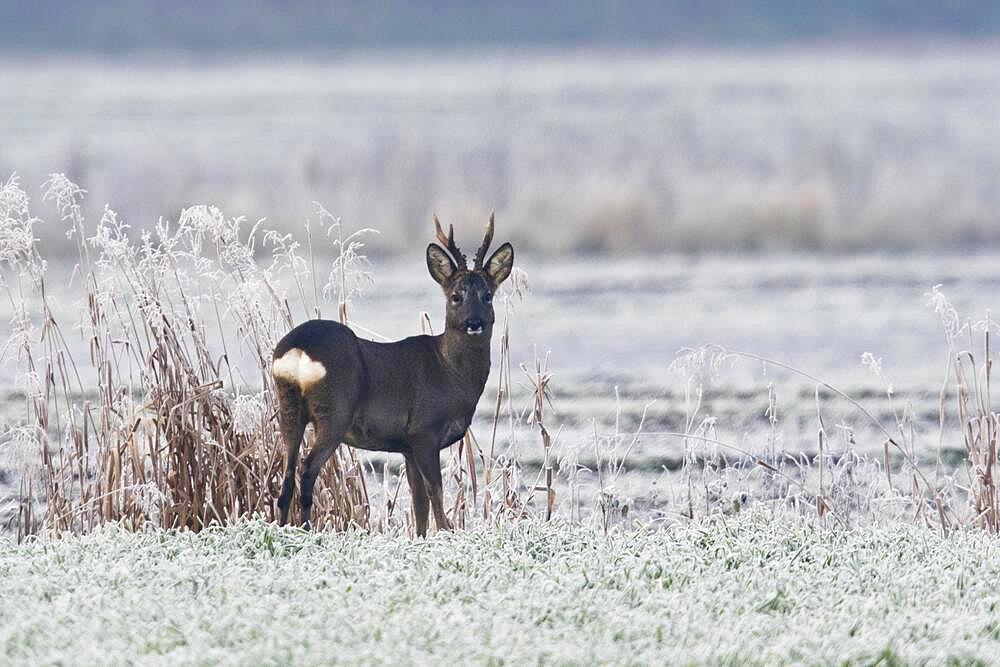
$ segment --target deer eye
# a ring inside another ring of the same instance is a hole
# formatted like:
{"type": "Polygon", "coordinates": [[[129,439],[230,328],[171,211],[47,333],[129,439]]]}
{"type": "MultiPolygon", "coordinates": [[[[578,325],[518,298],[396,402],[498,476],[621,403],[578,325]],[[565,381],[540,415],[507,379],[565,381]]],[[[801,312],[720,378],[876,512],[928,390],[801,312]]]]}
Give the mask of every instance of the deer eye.
{"type": "Polygon", "coordinates": [[[455,305],[457,305],[461,303],[463,299],[460,293],[453,293],[450,298],[450,302],[455,305]]]}
{"type": "Polygon", "coordinates": [[[492,303],[493,298],[491,293],[487,292],[486,292],[483,297],[482,299],[483,303],[488,304],[492,303]]]}

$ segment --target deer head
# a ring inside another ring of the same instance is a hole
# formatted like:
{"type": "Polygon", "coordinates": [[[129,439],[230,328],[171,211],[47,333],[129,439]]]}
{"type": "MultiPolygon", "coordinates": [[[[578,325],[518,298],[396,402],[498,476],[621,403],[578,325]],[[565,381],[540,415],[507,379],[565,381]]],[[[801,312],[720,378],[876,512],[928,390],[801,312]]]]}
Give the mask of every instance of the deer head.
{"type": "Polygon", "coordinates": [[[455,244],[453,226],[449,225],[449,231],[446,237],[436,215],[434,219],[438,243],[429,244],[426,254],[428,269],[432,277],[443,289],[447,300],[446,315],[446,328],[451,331],[463,333],[468,336],[483,336],[488,340],[491,333],[495,318],[492,302],[494,294],[501,284],[511,273],[514,255],[513,247],[506,241],[486,260],[486,255],[492,242],[494,233],[494,216],[491,212],[483,242],[476,253],[473,268],[469,270],[466,257],[455,244]]]}

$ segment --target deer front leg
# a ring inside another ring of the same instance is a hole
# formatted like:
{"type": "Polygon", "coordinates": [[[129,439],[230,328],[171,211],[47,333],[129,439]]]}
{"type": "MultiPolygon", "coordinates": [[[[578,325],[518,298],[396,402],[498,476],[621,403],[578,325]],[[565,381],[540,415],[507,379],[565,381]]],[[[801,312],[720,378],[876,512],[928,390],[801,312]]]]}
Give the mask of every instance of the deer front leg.
{"type": "Polygon", "coordinates": [[[424,481],[423,475],[412,454],[407,452],[404,456],[406,461],[406,475],[411,492],[412,505],[416,527],[416,533],[418,537],[425,537],[427,532],[429,509],[429,500],[424,481]]]}
{"type": "Polygon", "coordinates": [[[438,530],[452,530],[453,526],[445,514],[443,504],[443,489],[439,453],[438,447],[432,445],[426,445],[422,447],[413,447],[413,456],[424,479],[426,489],[434,515],[438,530]]]}

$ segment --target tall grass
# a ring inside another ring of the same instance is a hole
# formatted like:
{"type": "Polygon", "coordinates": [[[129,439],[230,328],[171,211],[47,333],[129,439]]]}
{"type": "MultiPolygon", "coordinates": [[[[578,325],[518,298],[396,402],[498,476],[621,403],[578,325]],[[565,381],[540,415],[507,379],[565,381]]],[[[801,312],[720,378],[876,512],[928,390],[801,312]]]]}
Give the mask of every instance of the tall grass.
{"type": "Polygon", "coordinates": [[[991,387],[992,365],[991,334],[997,327],[989,313],[980,321],[962,321],[939,287],[935,286],[928,295],[930,305],[940,315],[949,359],[949,369],[953,373],[958,420],[967,457],[967,521],[994,533],[1000,531],[1000,507],[995,473],[1000,415],[993,409],[991,387]],[[982,349],[982,355],[977,357],[977,348],[982,349]],[[968,347],[963,346],[963,338],[967,339],[968,347]]]}
{"type": "MultiPolygon", "coordinates": [[[[82,214],[84,191],[60,174],[45,183],[43,200],[52,200],[78,251],[69,294],[81,304],[79,322],[57,321],[52,287],[35,232],[41,220],[32,213],[29,198],[14,176],[2,186],[0,217],[4,290],[15,314],[3,357],[17,368],[17,387],[25,399],[22,421],[5,425],[3,448],[23,458],[18,504],[11,523],[19,538],[41,530],[85,532],[105,522],[195,529],[252,516],[273,520],[285,453],[275,421],[276,403],[270,368],[273,345],[300,319],[323,316],[326,307],[342,322],[379,338],[349,317],[349,303],[372,283],[363,252],[368,229],[348,233],[338,220],[318,205],[316,222],[305,226],[306,243],[203,205],[185,209],[176,224],[162,221],[136,238],[111,208],[91,227],[82,214]],[[317,269],[317,244],[331,238],[335,254],[326,279],[317,269]]],[[[370,530],[412,529],[408,514],[398,507],[402,477],[388,461],[378,470],[345,445],[324,469],[315,493],[316,526],[370,530]]],[[[470,431],[456,449],[448,466],[453,520],[461,528],[474,516],[501,516],[520,506],[520,477],[514,460],[494,455],[499,409],[488,456],[470,431]],[[486,472],[483,493],[478,486],[479,470],[486,472]]],[[[496,302],[502,305],[500,402],[510,383],[509,316],[526,289],[523,272],[517,271],[496,302]]]]}
{"type": "MultiPolygon", "coordinates": [[[[95,226],[89,226],[81,213],[82,190],[60,174],[46,182],[44,199],[53,201],[79,251],[71,292],[81,305],[80,322],[62,323],[55,318],[54,294],[63,290],[49,286],[46,263],[32,232],[41,221],[32,214],[27,196],[13,177],[2,186],[4,289],[16,314],[5,353],[17,364],[18,386],[25,399],[25,419],[7,434],[33,444],[39,455],[37,475],[24,475],[15,523],[19,537],[45,527],[57,531],[85,531],[110,520],[137,527],[147,524],[195,529],[252,515],[272,518],[284,451],[273,423],[275,404],[269,369],[271,350],[280,336],[304,313],[319,313],[319,303],[309,301],[303,282],[311,276],[301,247],[293,239],[223,215],[218,209],[202,206],[185,209],[176,225],[161,220],[154,229],[131,239],[129,227],[109,208],[95,226]],[[28,303],[38,303],[37,313],[27,312],[28,303]],[[287,296],[284,283],[300,300],[287,296]]],[[[326,469],[316,496],[322,524],[371,526],[372,512],[363,474],[353,453],[345,448],[326,469]]],[[[345,264],[360,245],[341,245],[340,261],[345,264]]],[[[349,296],[340,282],[340,312],[349,296]]]]}
{"type": "MultiPolygon", "coordinates": [[[[249,517],[274,518],[285,450],[278,433],[269,357],[276,341],[301,319],[332,315],[369,337],[384,338],[351,319],[351,302],[373,284],[364,252],[372,230],[349,231],[320,205],[305,229],[305,242],[203,205],[185,209],[175,224],[160,220],[152,230],[135,233],[108,207],[95,225],[82,215],[84,191],[60,174],[45,183],[43,200],[51,202],[76,248],[77,263],[69,286],[52,285],[36,231],[41,222],[15,176],[0,187],[0,285],[14,313],[2,360],[14,368],[22,417],[2,424],[0,452],[15,463],[17,498],[6,524],[21,538],[42,530],[84,532],[111,521],[136,529],[148,524],[196,530],[249,517]],[[80,305],[75,322],[57,319],[64,298],[80,305]],[[335,248],[328,273],[320,242],[335,248]]],[[[878,358],[866,354],[862,361],[885,386],[893,423],[884,423],[848,393],[804,371],[758,355],[711,346],[681,352],[669,369],[684,383],[686,417],[681,431],[647,430],[648,403],[633,428],[625,429],[619,411],[609,425],[594,420],[591,442],[571,441],[553,432],[552,373],[547,354],[525,366],[527,406],[516,406],[510,347],[510,319],[528,287],[523,272],[516,271],[499,296],[499,365],[487,431],[467,433],[446,459],[448,511],[455,526],[531,518],[588,522],[607,532],[620,525],[738,511],[752,502],[795,507],[804,514],[844,524],[890,516],[915,520],[943,531],[972,524],[994,533],[1000,530],[1000,514],[995,467],[999,419],[991,404],[991,319],[964,323],[937,287],[929,295],[944,324],[952,389],[941,388],[941,438],[953,396],[968,460],[967,481],[941,469],[939,448],[925,445],[914,427],[912,409],[899,402],[878,358]],[[707,387],[739,360],[785,368],[816,384],[816,453],[785,452],[777,434],[779,386],[768,384],[767,433],[763,441],[724,442],[702,400],[707,387]],[[684,454],[679,474],[663,474],[666,498],[637,498],[629,484],[629,456],[641,442],[680,440],[684,454]],[[851,427],[841,424],[833,434],[824,416],[825,406],[842,400],[883,439],[882,461],[856,455],[851,427]],[[521,461],[526,446],[541,453],[540,470],[527,472],[521,461]],[[519,425],[535,430],[538,442],[519,442],[519,425]],[[983,357],[969,352],[982,334],[983,357]]],[[[413,532],[403,471],[393,459],[362,457],[344,445],[324,470],[315,495],[315,525],[326,528],[413,532]]],[[[423,313],[420,327],[430,333],[430,319],[423,313]]]]}
{"type": "MultiPolygon", "coordinates": [[[[1000,416],[993,406],[991,388],[992,363],[991,333],[998,328],[988,312],[983,320],[963,320],[937,285],[927,294],[929,306],[940,316],[946,345],[946,378],[939,392],[939,440],[936,446],[919,433],[909,401],[900,402],[883,369],[882,359],[865,352],[860,361],[883,385],[892,422],[879,417],[845,391],[801,369],[760,355],[710,345],[682,352],[671,367],[685,378],[688,415],[684,432],[648,434],[683,439],[685,446],[685,515],[694,518],[697,498],[704,502],[704,514],[720,510],[718,502],[713,508],[706,469],[712,456],[705,456],[706,445],[737,455],[736,467],[748,465],[766,471],[770,484],[764,484],[756,501],[768,500],[767,488],[777,482],[780,491],[773,499],[782,504],[793,504],[821,519],[827,515],[837,521],[903,519],[916,521],[944,532],[974,526],[995,534],[1000,530],[997,478],[995,473],[1000,416]],[[767,417],[772,433],[757,451],[713,437],[714,418],[701,414],[704,385],[719,375],[725,366],[742,360],[781,368],[815,383],[817,449],[815,455],[776,453],[773,432],[777,417],[775,386],[769,383],[767,417]],[[846,444],[837,460],[830,455],[830,437],[824,411],[834,401],[844,402],[882,441],[882,461],[856,455],[855,433],[848,424],[840,424],[846,444]],[[966,456],[964,467],[947,473],[940,458],[948,423],[957,425],[966,456]],[[694,480],[700,476],[704,490],[698,494],[694,480]]],[[[726,476],[716,467],[716,482],[726,476]]]]}

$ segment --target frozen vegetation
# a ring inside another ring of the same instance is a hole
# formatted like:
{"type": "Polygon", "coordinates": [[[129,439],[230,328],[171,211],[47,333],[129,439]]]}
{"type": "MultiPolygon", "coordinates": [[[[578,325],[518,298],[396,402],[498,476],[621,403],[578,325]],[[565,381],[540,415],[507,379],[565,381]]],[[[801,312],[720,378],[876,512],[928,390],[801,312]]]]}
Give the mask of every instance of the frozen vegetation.
{"type": "MultiPolygon", "coordinates": [[[[314,200],[325,202],[354,227],[378,227],[384,234],[371,242],[382,251],[399,253],[424,236],[431,211],[448,221],[480,220],[493,206],[519,249],[545,252],[651,252],[732,249],[880,249],[996,246],[994,214],[1000,191],[1000,135],[994,130],[1000,96],[1000,55],[994,48],[861,55],[847,50],[729,53],[518,53],[344,57],[330,60],[146,63],[8,61],[0,65],[0,177],[18,169],[27,183],[40,183],[49,171],[61,170],[92,193],[87,212],[95,218],[107,201],[136,229],[193,203],[216,203],[230,214],[266,218],[281,231],[297,230],[314,200]]],[[[43,230],[47,242],[70,247],[55,230],[43,230]]]]}
{"type": "Polygon", "coordinates": [[[128,532],[110,525],[87,536],[0,543],[0,661],[10,664],[501,664],[896,664],[993,663],[1000,658],[1000,593],[994,583],[1000,571],[1000,541],[977,530],[943,535],[914,525],[838,528],[786,514],[758,510],[696,522],[604,534],[583,528],[525,522],[413,540],[395,535],[308,533],[253,521],[200,533],[128,532]]]}
{"type": "Polygon", "coordinates": [[[999,185],[993,131],[999,87],[995,54],[911,58],[790,55],[734,59],[726,56],[498,57],[471,63],[432,59],[206,67],[3,64],[0,102],[0,286],[4,376],[0,387],[0,663],[428,663],[994,663],[1000,656],[997,587],[1000,502],[993,473],[1000,425],[990,390],[998,254],[958,254],[989,238],[999,185]],[[447,512],[463,530],[413,542],[400,461],[342,450],[325,471],[318,497],[327,531],[280,530],[270,524],[281,461],[268,368],[274,341],[304,317],[340,315],[367,337],[395,339],[440,326],[440,299],[419,256],[365,258],[425,243],[433,209],[470,235],[493,205],[534,290],[505,292],[494,372],[468,439],[445,455],[447,512]],[[656,252],[735,248],[825,251],[864,248],[868,254],[682,255],[656,252]],[[51,164],[64,165],[94,196],[59,173],[46,180],[40,202],[7,173],[18,167],[34,183],[51,164]],[[937,248],[946,242],[952,254],[890,256],[889,248],[937,248]],[[313,198],[336,202],[346,224],[320,208],[305,208],[313,198]],[[599,260],[572,252],[648,251],[599,260]],[[273,218],[261,223],[226,216],[244,211],[273,218]],[[187,205],[200,198],[223,202],[227,209],[187,205]],[[384,235],[348,232],[373,223],[384,235]]]}
{"type": "MultiPolygon", "coordinates": [[[[848,522],[859,515],[914,520],[946,529],[975,524],[1000,529],[1000,508],[992,476],[996,431],[989,381],[979,354],[997,325],[987,317],[996,270],[992,256],[949,258],[864,257],[832,262],[789,257],[767,261],[668,258],[545,267],[529,257],[521,264],[540,273],[539,296],[504,291],[494,373],[467,441],[446,455],[446,497],[456,526],[474,525],[476,517],[553,516],[570,521],[627,526],[634,518],[695,517],[758,502],[848,522]],[[533,362],[526,345],[518,339],[546,344],[533,362]],[[940,279],[955,301],[929,286],[940,279]]],[[[419,307],[440,302],[419,262],[371,274],[362,241],[321,208],[304,244],[211,207],[194,206],[136,239],[111,208],[95,224],[84,215],[84,191],[58,173],[47,182],[41,208],[55,211],[79,242],[76,278],[48,263],[35,231],[50,225],[34,215],[31,198],[14,177],[1,188],[4,283],[11,332],[3,352],[13,378],[0,418],[1,525],[22,537],[44,527],[84,533],[107,521],[195,528],[257,515],[272,517],[283,452],[271,417],[270,350],[294,322],[323,313],[342,313],[362,335],[394,339],[439,325],[437,316],[418,317],[419,307]],[[341,253],[315,262],[311,240],[327,236],[341,253]]],[[[389,532],[409,524],[398,457],[354,453],[345,446],[325,471],[319,499],[326,527],[358,526],[389,532]]]]}

